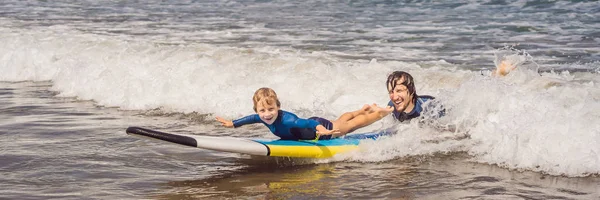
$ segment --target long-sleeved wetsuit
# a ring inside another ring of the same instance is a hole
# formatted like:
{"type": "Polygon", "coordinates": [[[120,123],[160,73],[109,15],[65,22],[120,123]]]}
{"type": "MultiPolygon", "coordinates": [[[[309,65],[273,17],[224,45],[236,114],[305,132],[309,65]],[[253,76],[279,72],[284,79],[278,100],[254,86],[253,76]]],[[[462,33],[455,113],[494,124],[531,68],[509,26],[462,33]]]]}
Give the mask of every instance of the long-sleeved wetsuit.
{"type": "MultiPolygon", "coordinates": [[[[315,118],[305,119],[297,117],[296,115],[290,112],[279,110],[277,119],[271,124],[267,124],[261,120],[258,114],[253,114],[233,121],[234,127],[237,127],[248,124],[261,123],[268,127],[271,132],[279,137],[284,140],[314,139],[316,135],[316,127],[322,123],[315,118]],[[312,132],[312,138],[308,137],[312,132]]],[[[331,127],[324,126],[330,130],[331,127]]]]}

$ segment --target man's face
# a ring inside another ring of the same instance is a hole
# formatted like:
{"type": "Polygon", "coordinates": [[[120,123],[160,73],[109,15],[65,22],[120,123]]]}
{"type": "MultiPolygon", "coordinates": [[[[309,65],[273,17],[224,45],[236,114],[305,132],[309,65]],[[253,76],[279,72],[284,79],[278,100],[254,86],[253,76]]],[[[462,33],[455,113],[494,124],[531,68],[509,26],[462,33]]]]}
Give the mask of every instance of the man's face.
{"type": "Polygon", "coordinates": [[[404,79],[402,78],[393,83],[390,84],[387,86],[388,90],[390,99],[394,105],[397,111],[402,112],[404,112],[407,107],[412,103],[413,94],[410,94],[408,89],[404,84],[403,86],[404,79]],[[392,86],[391,84],[395,84],[395,86],[392,90],[392,86]]]}

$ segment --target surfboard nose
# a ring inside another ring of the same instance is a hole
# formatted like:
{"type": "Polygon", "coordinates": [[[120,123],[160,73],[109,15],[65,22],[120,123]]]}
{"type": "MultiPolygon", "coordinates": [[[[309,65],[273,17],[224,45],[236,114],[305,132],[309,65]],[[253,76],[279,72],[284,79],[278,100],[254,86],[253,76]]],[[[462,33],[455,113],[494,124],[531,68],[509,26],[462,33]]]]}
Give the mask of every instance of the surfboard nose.
{"type": "Polygon", "coordinates": [[[126,133],[131,135],[147,137],[160,140],[171,142],[179,144],[193,147],[197,147],[197,143],[196,139],[187,136],[179,135],[172,134],[158,131],[148,129],[137,127],[129,127],[126,129],[126,133]]]}

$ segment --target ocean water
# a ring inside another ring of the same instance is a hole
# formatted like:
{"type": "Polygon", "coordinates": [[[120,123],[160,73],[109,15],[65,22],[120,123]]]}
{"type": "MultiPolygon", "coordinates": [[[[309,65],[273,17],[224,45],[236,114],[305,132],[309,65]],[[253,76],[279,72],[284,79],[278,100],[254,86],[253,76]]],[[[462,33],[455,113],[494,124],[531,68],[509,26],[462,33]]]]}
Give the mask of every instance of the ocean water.
{"type": "Polygon", "coordinates": [[[153,1],[72,1],[4,0],[0,5],[0,199],[15,199],[362,199],[596,199],[600,198],[600,42],[600,3],[593,1],[316,1],[153,1]],[[435,96],[447,109],[447,116],[426,125],[415,123],[398,124],[388,117],[358,131],[362,133],[394,126],[398,134],[388,139],[361,143],[361,151],[322,160],[255,157],[196,149],[132,137],[124,133],[127,126],[141,126],[169,132],[219,136],[275,138],[265,127],[257,126],[229,129],[220,127],[213,117],[238,118],[252,113],[252,94],[259,87],[270,87],[277,91],[284,109],[304,117],[319,116],[331,119],[369,103],[386,104],[388,100],[385,82],[388,73],[396,70],[407,71],[415,77],[417,93],[435,96]],[[490,72],[503,59],[519,66],[506,77],[490,77],[490,72]],[[457,127],[452,131],[441,130],[434,127],[457,127]]]}

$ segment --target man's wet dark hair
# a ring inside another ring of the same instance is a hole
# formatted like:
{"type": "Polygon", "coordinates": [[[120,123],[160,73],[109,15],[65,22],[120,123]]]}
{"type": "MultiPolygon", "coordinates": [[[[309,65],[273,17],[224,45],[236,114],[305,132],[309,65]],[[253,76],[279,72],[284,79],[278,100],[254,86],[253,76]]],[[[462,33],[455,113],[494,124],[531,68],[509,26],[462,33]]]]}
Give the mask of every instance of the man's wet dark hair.
{"type": "Polygon", "coordinates": [[[409,94],[412,94],[413,101],[416,100],[417,96],[415,89],[413,77],[408,73],[403,71],[394,71],[389,75],[387,79],[386,86],[391,86],[391,88],[392,92],[395,88],[398,80],[402,80],[404,81],[399,84],[401,84],[407,87],[409,94]]]}

